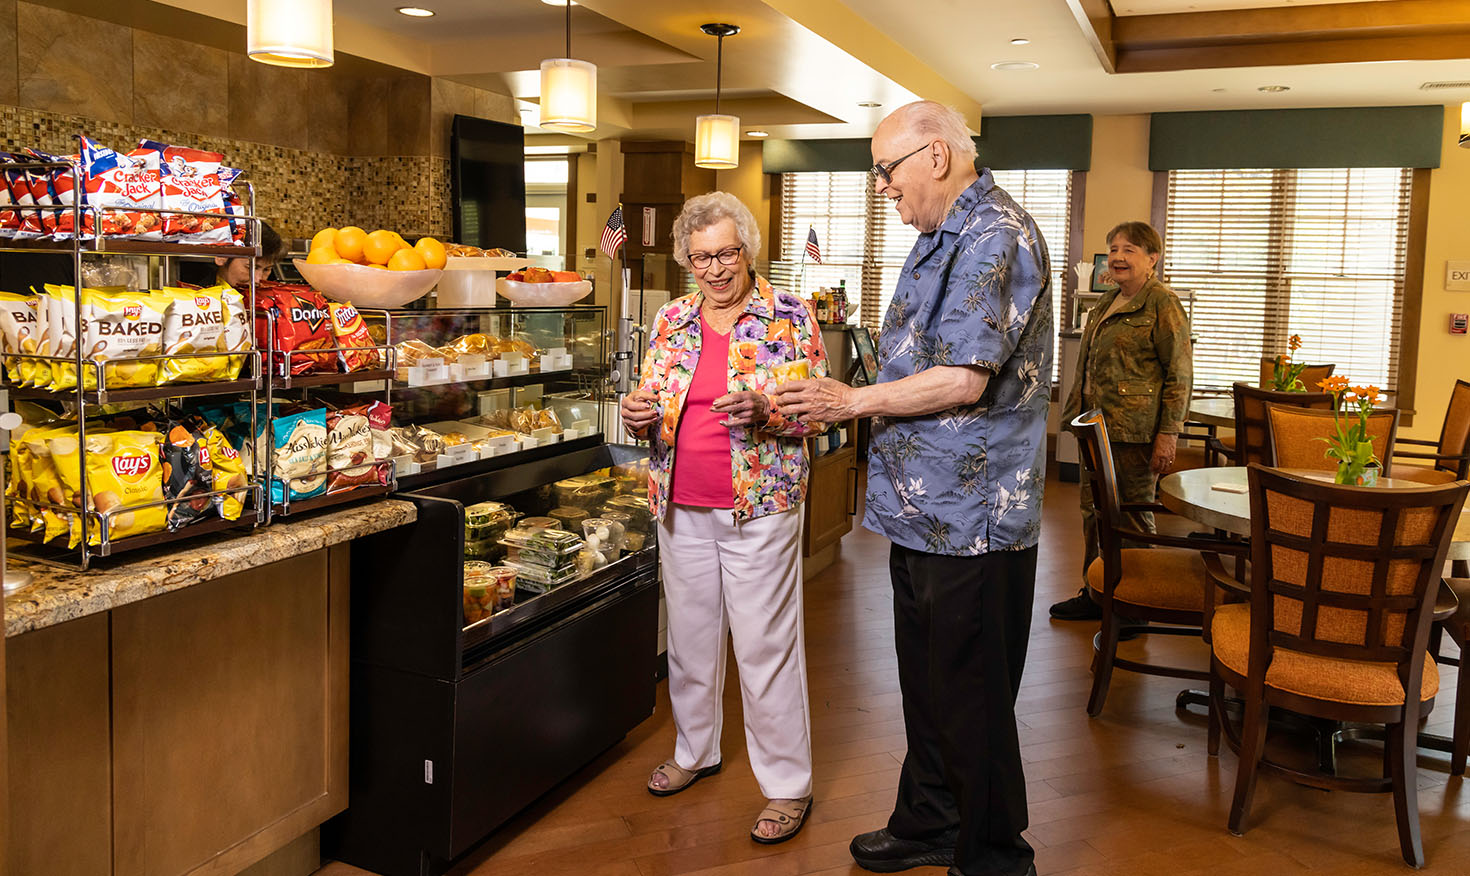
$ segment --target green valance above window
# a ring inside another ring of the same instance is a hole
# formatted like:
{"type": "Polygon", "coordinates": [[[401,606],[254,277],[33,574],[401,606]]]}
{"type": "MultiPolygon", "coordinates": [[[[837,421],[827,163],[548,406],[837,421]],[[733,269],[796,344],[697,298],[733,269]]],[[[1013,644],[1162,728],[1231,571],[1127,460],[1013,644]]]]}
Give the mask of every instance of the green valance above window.
{"type": "MultiPolygon", "coordinates": [[[[1088,170],[1090,166],[1093,120],[1089,114],[987,117],[982,120],[982,134],[974,138],[978,152],[978,164],[998,170],[1029,169],[1088,170]]],[[[872,166],[869,139],[832,139],[828,140],[768,140],[763,145],[763,170],[768,173],[815,171],[864,171],[872,166]]]]}
{"type": "Polygon", "coordinates": [[[1445,109],[1441,105],[1418,106],[1154,113],[1151,117],[1149,169],[1156,171],[1184,169],[1397,167],[1434,168],[1440,164],[1445,109]]]}

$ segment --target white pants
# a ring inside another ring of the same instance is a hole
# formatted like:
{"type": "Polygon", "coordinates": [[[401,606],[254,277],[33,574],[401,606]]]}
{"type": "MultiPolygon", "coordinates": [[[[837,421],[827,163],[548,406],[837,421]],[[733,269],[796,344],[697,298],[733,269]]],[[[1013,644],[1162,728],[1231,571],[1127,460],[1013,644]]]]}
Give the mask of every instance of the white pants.
{"type": "Polygon", "coordinates": [[[732,636],[741,687],[749,761],[762,792],[768,799],[799,799],[812,793],[812,769],[802,601],[801,508],[736,524],[729,509],[708,509],[670,504],[659,527],[659,546],[668,614],[667,647],[670,698],[676,727],[675,763],[688,771],[719,764],[727,630],[732,636]]]}

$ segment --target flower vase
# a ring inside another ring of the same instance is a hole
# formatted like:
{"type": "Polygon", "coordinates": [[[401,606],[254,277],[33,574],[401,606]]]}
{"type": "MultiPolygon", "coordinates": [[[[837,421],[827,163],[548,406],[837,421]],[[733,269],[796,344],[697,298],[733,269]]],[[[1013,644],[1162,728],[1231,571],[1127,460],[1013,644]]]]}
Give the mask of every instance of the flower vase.
{"type": "Polygon", "coordinates": [[[1379,472],[1379,466],[1375,464],[1363,465],[1353,462],[1340,462],[1334,479],[1335,483],[1341,484],[1372,487],[1377,485],[1379,472]]]}

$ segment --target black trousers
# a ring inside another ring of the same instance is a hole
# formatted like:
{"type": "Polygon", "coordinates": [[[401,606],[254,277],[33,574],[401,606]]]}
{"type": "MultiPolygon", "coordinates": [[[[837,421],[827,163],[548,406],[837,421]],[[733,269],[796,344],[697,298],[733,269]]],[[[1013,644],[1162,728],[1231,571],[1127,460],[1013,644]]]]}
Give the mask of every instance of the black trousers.
{"type": "Polygon", "coordinates": [[[910,549],[894,544],[889,557],[894,596],[896,647],[908,747],[889,830],[902,839],[955,842],[955,867],[966,876],[1022,876],[1034,860],[1034,851],[1021,835],[1028,823],[1025,783],[1014,711],[1027,652],[1035,583],[1037,549],[995,552],[973,557],[944,556],[910,549]]]}

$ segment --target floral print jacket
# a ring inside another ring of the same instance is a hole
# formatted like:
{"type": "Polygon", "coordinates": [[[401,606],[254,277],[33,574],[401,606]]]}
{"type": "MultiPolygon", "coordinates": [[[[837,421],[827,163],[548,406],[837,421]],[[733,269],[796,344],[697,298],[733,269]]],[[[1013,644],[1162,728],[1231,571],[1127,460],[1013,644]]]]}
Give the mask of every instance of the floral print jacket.
{"type": "MultiPolygon", "coordinates": [[[[827,377],[828,367],[819,327],[807,303],[797,296],[773,287],[759,276],[749,302],[732,327],[728,368],[728,391],[754,391],[766,394],[771,412],[762,428],[735,427],[730,429],[735,521],[748,520],[798,507],[806,495],[808,469],[803,437],[824,432],[828,424],[790,420],[778,413],[769,397],[782,380],[777,377],[773,366],[806,359],[812,377],[827,377]]],[[[656,395],[661,421],[651,429],[651,447],[649,502],[652,513],[661,521],[668,506],[679,423],[700,354],[702,292],[671,301],[658,312],[638,388],[656,395]]]]}

